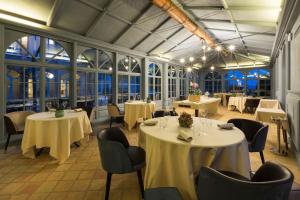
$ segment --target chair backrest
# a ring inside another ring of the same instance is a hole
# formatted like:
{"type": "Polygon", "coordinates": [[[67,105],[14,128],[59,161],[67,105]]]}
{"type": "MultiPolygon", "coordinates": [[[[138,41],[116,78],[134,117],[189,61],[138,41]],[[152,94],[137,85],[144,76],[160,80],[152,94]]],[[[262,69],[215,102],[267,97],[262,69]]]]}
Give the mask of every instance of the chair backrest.
{"type": "Polygon", "coordinates": [[[164,117],[165,115],[165,111],[163,110],[160,110],[153,112],[152,115],[153,118],[164,117]]]}
{"type": "Polygon", "coordinates": [[[204,200],[248,200],[288,200],[289,193],[294,179],[293,174],[286,168],[282,166],[267,162],[258,171],[259,181],[254,180],[255,175],[251,181],[239,180],[225,175],[213,169],[205,167],[201,167],[197,187],[197,191],[199,199],[204,200]]]}
{"type": "Polygon", "coordinates": [[[7,132],[10,134],[16,134],[17,132],[24,131],[25,124],[27,116],[36,113],[32,111],[19,111],[17,112],[13,112],[5,114],[4,117],[6,128],[7,132]]]}
{"type": "Polygon", "coordinates": [[[116,104],[111,103],[107,105],[107,107],[108,113],[110,117],[116,117],[120,116],[120,110],[116,104]]]}
{"type": "Polygon", "coordinates": [[[244,133],[247,139],[247,141],[252,141],[252,140],[259,130],[266,126],[266,125],[263,124],[259,122],[252,120],[247,119],[235,118],[236,119],[232,119],[228,120],[228,123],[232,123],[244,133]]]}
{"type": "Polygon", "coordinates": [[[115,127],[111,128],[105,129],[98,133],[97,137],[100,156],[101,161],[103,169],[110,173],[125,173],[129,172],[133,170],[132,164],[127,152],[127,148],[129,147],[129,144],[124,134],[119,128],[115,127]]]}

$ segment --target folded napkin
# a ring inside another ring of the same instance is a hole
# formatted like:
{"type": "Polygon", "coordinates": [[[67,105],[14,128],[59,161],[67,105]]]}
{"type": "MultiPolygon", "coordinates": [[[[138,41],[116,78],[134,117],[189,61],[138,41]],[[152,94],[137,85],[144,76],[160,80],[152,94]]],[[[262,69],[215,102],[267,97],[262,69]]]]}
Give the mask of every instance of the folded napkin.
{"type": "Polygon", "coordinates": [[[184,141],[189,142],[192,140],[192,135],[186,131],[184,130],[179,130],[179,132],[177,138],[184,141]]]}
{"type": "Polygon", "coordinates": [[[82,108],[78,108],[73,110],[76,112],[81,112],[82,110],[82,108]]]}
{"type": "Polygon", "coordinates": [[[143,125],[149,126],[153,126],[157,124],[158,122],[158,120],[156,119],[149,119],[143,122],[145,124],[143,125]]]}
{"type": "Polygon", "coordinates": [[[224,124],[218,124],[217,126],[222,129],[229,129],[227,130],[233,129],[234,125],[233,123],[226,123],[224,124]]]}

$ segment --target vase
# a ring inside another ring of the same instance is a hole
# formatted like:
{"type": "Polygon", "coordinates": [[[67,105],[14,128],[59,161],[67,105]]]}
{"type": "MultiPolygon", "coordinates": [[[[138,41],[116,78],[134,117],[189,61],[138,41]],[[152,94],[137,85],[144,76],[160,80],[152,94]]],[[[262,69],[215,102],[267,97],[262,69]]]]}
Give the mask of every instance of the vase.
{"type": "Polygon", "coordinates": [[[56,110],[55,113],[55,117],[57,118],[64,117],[64,110],[56,110]]]}

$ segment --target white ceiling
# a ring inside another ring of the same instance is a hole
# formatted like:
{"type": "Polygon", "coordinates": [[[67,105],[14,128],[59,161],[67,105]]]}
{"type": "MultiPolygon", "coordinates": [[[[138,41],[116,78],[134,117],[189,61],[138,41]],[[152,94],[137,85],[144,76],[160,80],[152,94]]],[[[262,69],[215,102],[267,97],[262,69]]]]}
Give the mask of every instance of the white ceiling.
{"type": "Polygon", "coordinates": [[[225,61],[227,65],[246,63],[257,61],[256,63],[262,60],[266,61],[266,56],[270,56],[275,37],[277,22],[281,4],[281,0],[253,0],[249,1],[241,0],[172,0],[178,5],[213,37],[217,43],[226,47],[233,43],[236,47],[236,54],[241,54],[245,57],[225,53],[221,55],[215,52],[206,53],[208,58],[206,63],[201,63],[201,58],[203,55],[200,39],[194,36],[180,24],[171,18],[163,11],[158,8],[148,0],[49,0],[45,1],[27,0],[0,0],[0,11],[38,20],[53,27],[73,32],[82,35],[132,49],[142,51],[154,56],[160,56],[171,59],[176,62],[182,57],[186,58],[190,56],[194,56],[198,62],[205,66],[216,65],[224,66],[225,61]],[[50,15],[53,18],[49,24],[50,15]],[[265,56],[255,56],[256,54],[265,56]]]}

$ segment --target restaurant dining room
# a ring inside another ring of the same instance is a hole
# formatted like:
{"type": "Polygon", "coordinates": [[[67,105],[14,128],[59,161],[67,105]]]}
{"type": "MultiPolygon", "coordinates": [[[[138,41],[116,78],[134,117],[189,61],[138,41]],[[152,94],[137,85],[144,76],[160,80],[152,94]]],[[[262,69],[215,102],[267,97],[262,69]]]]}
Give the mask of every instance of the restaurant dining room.
{"type": "Polygon", "coordinates": [[[300,0],[0,0],[0,200],[186,200],[300,200],[300,0]]]}

